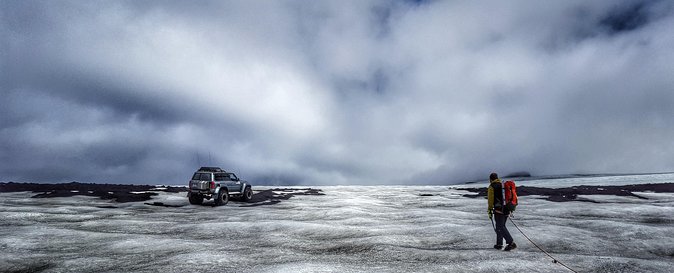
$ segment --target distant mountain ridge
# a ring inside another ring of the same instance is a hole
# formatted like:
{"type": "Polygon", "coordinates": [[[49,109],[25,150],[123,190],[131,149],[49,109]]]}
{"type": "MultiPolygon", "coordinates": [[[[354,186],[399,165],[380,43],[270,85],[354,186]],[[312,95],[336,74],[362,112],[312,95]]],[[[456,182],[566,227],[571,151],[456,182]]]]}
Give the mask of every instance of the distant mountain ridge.
{"type": "MultiPolygon", "coordinates": [[[[543,175],[533,176],[528,172],[523,171],[519,172],[511,173],[507,175],[502,177],[503,178],[514,179],[519,181],[538,180],[566,179],[571,178],[583,178],[606,177],[628,176],[647,175],[670,174],[674,174],[674,172],[667,172],[645,173],[607,173],[585,174],[569,174],[547,175],[543,175]]],[[[480,179],[482,180],[470,181],[463,183],[465,184],[472,184],[476,183],[487,182],[487,179],[480,179]]]]}

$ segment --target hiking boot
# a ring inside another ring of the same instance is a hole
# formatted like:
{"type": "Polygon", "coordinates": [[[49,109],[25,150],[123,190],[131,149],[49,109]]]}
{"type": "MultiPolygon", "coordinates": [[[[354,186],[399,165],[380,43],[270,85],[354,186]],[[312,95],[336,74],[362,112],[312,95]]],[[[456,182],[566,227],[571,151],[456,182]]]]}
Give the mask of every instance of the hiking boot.
{"type": "Polygon", "coordinates": [[[502,250],[506,251],[509,251],[514,249],[518,247],[517,246],[514,242],[512,243],[511,243],[507,245],[506,245],[505,249],[502,250]]]}
{"type": "Polygon", "coordinates": [[[494,247],[493,245],[494,249],[501,250],[503,247],[503,245],[494,245],[494,247]]]}

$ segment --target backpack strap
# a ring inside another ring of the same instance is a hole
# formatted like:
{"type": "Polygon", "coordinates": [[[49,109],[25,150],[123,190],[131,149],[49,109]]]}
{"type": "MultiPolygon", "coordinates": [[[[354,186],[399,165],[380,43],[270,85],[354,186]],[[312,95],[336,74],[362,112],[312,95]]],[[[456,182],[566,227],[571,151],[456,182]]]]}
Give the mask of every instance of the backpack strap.
{"type": "Polygon", "coordinates": [[[505,188],[505,182],[502,181],[501,184],[502,200],[504,208],[508,203],[507,199],[506,201],[505,188]]]}

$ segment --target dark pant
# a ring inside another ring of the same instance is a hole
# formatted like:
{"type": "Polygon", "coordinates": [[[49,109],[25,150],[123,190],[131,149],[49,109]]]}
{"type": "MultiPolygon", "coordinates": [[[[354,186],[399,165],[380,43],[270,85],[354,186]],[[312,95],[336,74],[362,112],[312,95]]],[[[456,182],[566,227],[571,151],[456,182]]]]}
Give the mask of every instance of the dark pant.
{"type": "Polygon", "coordinates": [[[497,245],[502,245],[503,243],[503,239],[507,240],[506,241],[506,244],[510,244],[514,241],[513,240],[507,228],[506,227],[506,223],[509,215],[505,215],[496,213],[494,213],[496,234],[497,235],[496,244],[497,245]]]}

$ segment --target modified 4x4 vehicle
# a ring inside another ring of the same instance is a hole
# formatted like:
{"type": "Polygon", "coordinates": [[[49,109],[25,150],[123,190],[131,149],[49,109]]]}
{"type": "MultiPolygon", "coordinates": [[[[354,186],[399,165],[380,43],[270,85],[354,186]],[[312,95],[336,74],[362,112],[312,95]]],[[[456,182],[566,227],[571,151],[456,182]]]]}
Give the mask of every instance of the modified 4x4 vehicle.
{"type": "Polygon", "coordinates": [[[188,192],[187,196],[191,204],[202,204],[204,199],[214,199],[215,206],[225,205],[229,200],[230,196],[237,197],[244,201],[249,201],[253,196],[251,185],[246,181],[241,180],[233,173],[225,171],[218,167],[201,167],[193,176],[189,183],[188,192]]]}

